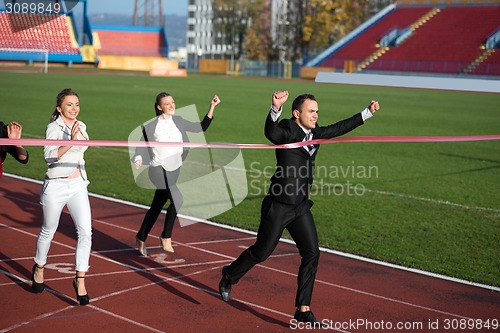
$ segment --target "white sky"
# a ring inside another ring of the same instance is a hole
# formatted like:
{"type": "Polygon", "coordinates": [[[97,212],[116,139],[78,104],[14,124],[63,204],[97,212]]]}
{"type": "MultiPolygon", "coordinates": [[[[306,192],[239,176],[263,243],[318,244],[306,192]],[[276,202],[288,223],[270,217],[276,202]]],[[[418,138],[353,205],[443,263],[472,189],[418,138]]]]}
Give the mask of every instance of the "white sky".
{"type": "MultiPolygon", "coordinates": [[[[89,14],[98,14],[102,13],[111,14],[128,14],[133,15],[134,10],[135,0],[88,0],[87,6],[89,14]]],[[[160,0],[163,1],[164,13],[166,15],[172,15],[187,16],[187,6],[188,0],[160,0]]],[[[76,11],[83,9],[83,5],[80,2],[75,8],[76,11]]],[[[0,0],[0,9],[5,9],[5,1],[0,0]]],[[[141,0],[142,4],[145,0],[141,0]]]]}
{"type": "MultiPolygon", "coordinates": [[[[113,14],[128,14],[133,15],[135,0],[88,0],[87,8],[90,14],[104,13],[113,14]]],[[[163,2],[164,11],[166,15],[173,14],[183,16],[187,16],[187,6],[188,0],[162,0],[163,2]]]]}

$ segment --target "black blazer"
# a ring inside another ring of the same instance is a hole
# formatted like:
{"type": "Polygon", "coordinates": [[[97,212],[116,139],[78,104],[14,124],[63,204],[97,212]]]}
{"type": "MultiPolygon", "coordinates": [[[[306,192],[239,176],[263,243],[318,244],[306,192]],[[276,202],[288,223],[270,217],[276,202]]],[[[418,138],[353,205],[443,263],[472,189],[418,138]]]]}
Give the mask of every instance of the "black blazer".
{"type": "MultiPolygon", "coordinates": [[[[181,133],[183,142],[189,142],[187,132],[197,132],[206,131],[212,122],[212,118],[209,118],[206,114],[201,123],[188,121],[183,118],[179,116],[173,115],[172,119],[177,127],[181,133]]],[[[149,141],[154,138],[154,134],[158,121],[158,116],[155,119],[143,126],[142,135],[140,141],[149,141]]],[[[152,161],[153,157],[153,153],[151,147],[138,147],[135,152],[135,155],[141,155],[143,160],[143,164],[148,165],[152,161]]],[[[189,150],[188,146],[183,148],[182,160],[185,160],[189,150]]]]}
{"type": "MultiPolygon", "coordinates": [[[[314,170],[314,161],[320,147],[318,143],[312,156],[303,147],[286,149],[276,149],[275,154],[276,154],[277,166],[274,174],[271,179],[271,183],[268,194],[275,200],[288,204],[297,204],[309,198],[310,189],[313,182],[314,170]]],[[[294,118],[273,122],[270,113],[266,119],[265,128],[265,136],[275,145],[299,142],[303,141],[306,135],[300,126],[295,122],[294,118]]],[[[359,113],[351,117],[333,124],[323,127],[318,125],[311,131],[313,134],[313,139],[328,139],[342,135],[351,131],[364,123],[361,114],[359,113]]]]}
{"type": "MultiPolygon", "coordinates": [[[[29,159],[29,155],[26,156],[28,157],[24,160],[20,160],[15,146],[10,145],[8,146],[0,146],[0,158],[2,163],[6,158],[7,154],[7,153],[11,155],[13,157],[19,162],[23,164],[27,164],[29,159]]],[[[7,125],[2,122],[0,122],[0,138],[8,138],[7,125]]]]}

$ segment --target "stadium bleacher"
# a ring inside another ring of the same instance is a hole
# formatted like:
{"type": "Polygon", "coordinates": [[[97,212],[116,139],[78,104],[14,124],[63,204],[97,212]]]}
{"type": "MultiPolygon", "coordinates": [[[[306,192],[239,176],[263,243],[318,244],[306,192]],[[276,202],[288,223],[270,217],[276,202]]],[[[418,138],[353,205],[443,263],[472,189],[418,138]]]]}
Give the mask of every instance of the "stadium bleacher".
{"type": "Polygon", "coordinates": [[[113,26],[91,26],[89,17],[87,13],[87,0],[81,0],[83,7],[83,13],[73,13],[70,7],[67,12],[55,14],[46,12],[31,12],[13,13],[4,9],[0,10],[0,62],[14,65],[39,62],[44,62],[44,68],[46,73],[49,63],[66,63],[70,65],[77,62],[82,66],[96,66],[103,68],[134,70],[155,70],[155,75],[165,74],[174,75],[179,63],[168,60],[168,41],[163,27],[113,26]],[[79,35],[75,23],[83,23],[82,33],[79,35]],[[76,14],[81,20],[76,19],[76,14]],[[80,46],[78,40],[82,42],[80,46]]]}
{"type": "Polygon", "coordinates": [[[490,55],[482,62],[473,68],[470,72],[470,74],[479,75],[500,75],[500,50],[494,50],[491,55],[490,55]]]}
{"type": "MultiPolygon", "coordinates": [[[[473,4],[439,0],[413,1],[408,0],[388,7],[354,31],[342,42],[326,50],[308,65],[336,70],[372,72],[419,73],[491,76],[500,76],[500,5],[494,2],[473,4]],[[486,40],[496,33],[496,46],[486,46],[486,40]],[[405,38],[394,42],[400,31],[405,31],[405,38]],[[383,43],[384,39],[392,42],[387,45],[383,43]]],[[[148,27],[90,26],[85,10],[84,15],[87,28],[83,31],[90,36],[88,45],[78,45],[72,14],[40,14],[0,12],[0,60],[40,61],[40,56],[29,51],[48,50],[48,62],[83,63],[100,63],[98,56],[107,56],[101,67],[120,62],[138,63],[133,57],[149,58],[138,60],[149,63],[143,67],[151,67],[153,63],[168,59],[168,42],[163,28],[148,27]]],[[[112,65],[129,69],[129,65],[112,65]]]]}
{"type": "Polygon", "coordinates": [[[318,66],[328,67],[343,68],[345,60],[354,60],[359,63],[377,50],[377,45],[382,35],[390,31],[391,29],[400,28],[410,25],[431,10],[433,7],[427,7],[409,8],[397,8],[386,16],[381,20],[375,23],[367,30],[362,33],[354,40],[347,44],[332,55],[320,63],[318,66]]]}
{"type": "Polygon", "coordinates": [[[399,46],[392,47],[380,57],[366,67],[367,70],[383,70],[456,74],[461,74],[470,63],[480,56],[483,51],[481,47],[485,43],[487,36],[500,24],[500,6],[451,6],[443,8],[424,24],[415,30],[411,36],[399,46]]]}
{"type": "Polygon", "coordinates": [[[93,26],[93,32],[98,38],[100,46],[99,54],[104,55],[131,56],[166,57],[168,54],[166,39],[162,28],[146,27],[130,27],[108,26],[93,26]]]}
{"type": "Polygon", "coordinates": [[[66,62],[81,61],[81,56],[79,46],[75,38],[70,16],[64,15],[48,14],[12,13],[0,12],[0,50],[0,59],[13,60],[30,60],[30,50],[48,50],[50,61],[57,61],[66,62]],[[7,51],[8,48],[13,51],[7,51]],[[13,53],[16,50],[20,51],[13,53]]]}
{"type": "Polygon", "coordinates": [[[488,37],[500,29],[500,5],[494,3],[488,4],[455,4],[427,1],[419,5],[398,5],[384,16],[373,22],[363,30],[350,37],[348,42],[338,48],[332,47],[333,52],[319,61],[312,60],[312,66],[329,67],[340,69],[345,68],[344,63],[350,61],[355,63],[358,71],[369,72],[396,72],[465,75],[485,75],[500,76],[500,49],[485,49],[485,44],[488,37]],[[411,29],[411,34],[398,45],[380,46],[381,40],[392,31],[406,28],[411,29]]]}

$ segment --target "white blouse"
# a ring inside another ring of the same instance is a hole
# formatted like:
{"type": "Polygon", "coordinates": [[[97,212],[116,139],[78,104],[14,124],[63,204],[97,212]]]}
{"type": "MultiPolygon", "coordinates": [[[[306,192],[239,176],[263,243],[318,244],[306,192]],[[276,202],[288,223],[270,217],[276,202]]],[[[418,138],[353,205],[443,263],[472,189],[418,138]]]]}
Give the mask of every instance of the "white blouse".
{"type": "MultiPolygon", "coordinates": [[[[160,147],[153,147],[153,159],[150,165],[153,166],[162,166],[167,171],[173,171],[179,168],[182,164],[182,160],[183,146],[172,147],[162,146],[160,147]]],[[[180,131],[175,124],[171,116],[166,120],[159,115],[157,125],[154,134],[154,141],[159,142],[183,142],[182,135],[180,131]]]]}

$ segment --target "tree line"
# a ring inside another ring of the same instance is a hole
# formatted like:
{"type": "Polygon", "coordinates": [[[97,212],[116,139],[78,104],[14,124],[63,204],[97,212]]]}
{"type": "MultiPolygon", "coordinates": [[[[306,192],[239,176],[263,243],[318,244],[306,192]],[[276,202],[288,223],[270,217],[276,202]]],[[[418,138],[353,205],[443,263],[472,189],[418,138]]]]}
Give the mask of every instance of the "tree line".
{"type": "Polygon", "coordinates": [[[315,55],[345,36],[367,19],[378,11],[395,1],[388,0],[274,0],[274,5],[271,0],[212,0],[214,34],[220,43],[230,45],[234,59],[239,59],[243,56],[247,59],[265,61],[279,60],[286,61],[300,61],[315,55]]]}

